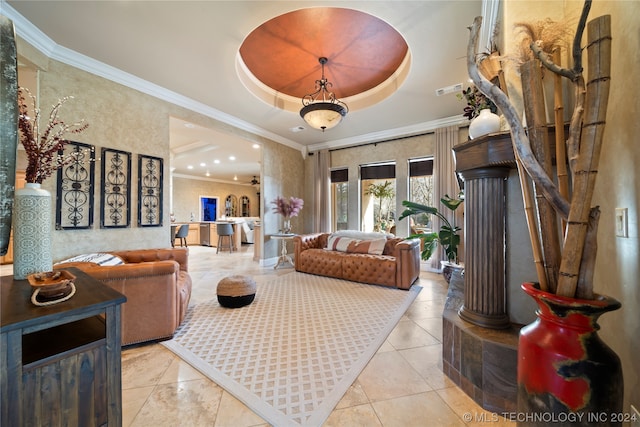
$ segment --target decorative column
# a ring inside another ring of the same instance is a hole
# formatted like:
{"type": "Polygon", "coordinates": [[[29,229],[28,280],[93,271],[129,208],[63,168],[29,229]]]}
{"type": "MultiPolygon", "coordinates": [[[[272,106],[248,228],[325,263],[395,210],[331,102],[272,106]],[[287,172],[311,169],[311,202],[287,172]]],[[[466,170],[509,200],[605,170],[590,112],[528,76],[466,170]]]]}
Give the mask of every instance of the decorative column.
{"type": "Polygon", "coordinates": [[[506,310],[505,277],[505,188],[509,167],[484,167],[460,172],[465,180],[465,248],[464,303],[458,312],[461,318],[479,326],[496,329],[508,328],[511,324],[506,310]]]}

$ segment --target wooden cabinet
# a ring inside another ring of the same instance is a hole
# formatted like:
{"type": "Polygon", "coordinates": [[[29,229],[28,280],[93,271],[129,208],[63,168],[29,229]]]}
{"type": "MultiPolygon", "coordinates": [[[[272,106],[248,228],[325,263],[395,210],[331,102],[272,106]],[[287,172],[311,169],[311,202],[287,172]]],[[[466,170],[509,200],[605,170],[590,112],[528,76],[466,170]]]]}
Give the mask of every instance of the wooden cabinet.
{"type": "Polygon", "coordinates": [[[199,245],[200,243],[200,223],[196,222],[192,223],[189,223],[189,232],[186,239],[188,245],[199,245]]]}
{"type": "Polygon", "coordinates": [[[77,269],[69,269],[75,276],[76,293],[72,298],[64,302],[44,307],[33,305],[30,300],[32,289],[27,281],[4,277],[1,283],[0,364],[0,391],[1,401],[0,426],[68,425],[89,426],[122,426],[121,385],[121,342],[120,305],[126,301],[126,297],[77,269]]]}

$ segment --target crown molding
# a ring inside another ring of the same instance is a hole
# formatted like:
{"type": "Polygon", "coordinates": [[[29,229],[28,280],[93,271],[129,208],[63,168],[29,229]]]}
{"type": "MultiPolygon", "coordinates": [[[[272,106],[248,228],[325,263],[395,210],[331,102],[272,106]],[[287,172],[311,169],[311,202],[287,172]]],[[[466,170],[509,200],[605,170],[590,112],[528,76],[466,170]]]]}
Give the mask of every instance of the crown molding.
{"type": "Polygon", "coordinates": [[[306,150],[304,146],[294,141],[268,131],[236,117],[174,92],[82,54],[57,44],[45,34],[4,1],[1,1],[1,9],[3,14],[13,21],[17,35],[45,55],[50,58],[154,97],[204,115],[234,127],[281,144],[297,150],[304,154],[306,150]]]}
{"type": "Polygon", "coordinates": [[[308,146],[306,152],[315,152],[324,149],[333,149],[346,148],[354,146],[409,137],[432,132],[439,128],[451,126],[457,126],[461,127],[468,126],[468,119],[461,115],[459,115],[403,127],[385,130],[362,135],[352,138],[346,138],[308,146]]]}
{"type": "Polygon", "coordinates": [[[235,181],[231,180],[225,180],[207,177],[201,177],[203,176],[185,174],[175,173],[172,172],[171,175],[174,178],[181,178],[193,180],[198,180],[203,181],[220,183],[234,185],[251,187],[254,188],[253,184],[248,183],[235,181]]]}

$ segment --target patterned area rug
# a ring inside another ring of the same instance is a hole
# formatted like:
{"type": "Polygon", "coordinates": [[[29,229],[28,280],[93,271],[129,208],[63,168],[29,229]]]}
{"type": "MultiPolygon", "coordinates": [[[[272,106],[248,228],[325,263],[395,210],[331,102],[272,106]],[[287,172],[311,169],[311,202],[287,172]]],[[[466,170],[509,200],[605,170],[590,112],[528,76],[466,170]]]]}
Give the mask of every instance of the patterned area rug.
{"type": "Polygon", "coordinates": [[[216,300],[191,306],[184,321],[171,341],[164,341],[164,345],[244,403],[271,424],[278,426],[320,426],[325,420],[385,340],[422,288],[416,285],[407,291],[293,272],[258,286],[255,300],[251,305],[236,309],[222,308],[216,300]]]}

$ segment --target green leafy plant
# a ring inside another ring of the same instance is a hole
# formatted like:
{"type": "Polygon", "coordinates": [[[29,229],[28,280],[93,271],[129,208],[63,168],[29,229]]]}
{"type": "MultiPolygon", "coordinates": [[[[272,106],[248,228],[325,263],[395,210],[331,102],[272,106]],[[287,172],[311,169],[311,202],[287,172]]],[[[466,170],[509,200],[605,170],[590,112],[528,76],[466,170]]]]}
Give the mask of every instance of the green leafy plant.
{"type": "Polygon", "coordinates": [[[378,199],[380,208],[377,218],[374,218],[376,228],[382,229],[386,229],[391,222],[389,215],[389,205],[386,210],[384,208],[384,202],[386,201],[388,205],[395,195],[395,191],[393,187],[393,182],[389,181],[384,181],[384,183],[374,183],[370,184],[365,192],[365,195],[370,195],[378,199]],[[386,215],[382,214],[386,212],[386,215]]]}
{"type": "MultiPolygon", "coordinates": [[[[426,214],[435,216],[443,222],[439,232],[421,233],[413,234],[408,238],[420,238],[424,243],[424,247],[421,254],[422,260],[428,260],[432,255],[439,244],[443,246],[448,261],[457,264],[458,258],[458,247],[460,243],[460,236],[458,233],[462,229],[456,225],[454,220],[452,225],[447,219],[437,208],[427,206],[406,200],[401,203],[407,208],[402,213],[399,220],[412,215],[426,214]]],[[[452,198],[446,195],[439,200],[447,208],[453,212],[462,204],[463,198],[452,198]]]]}

